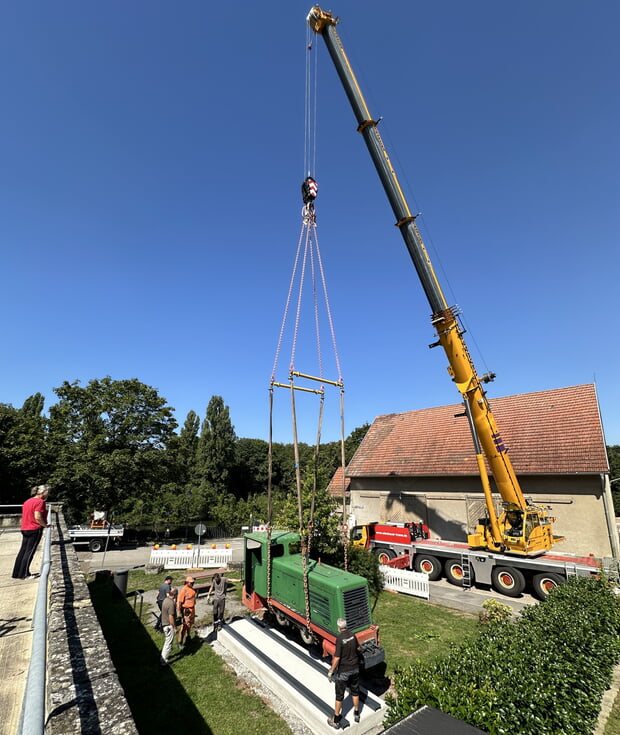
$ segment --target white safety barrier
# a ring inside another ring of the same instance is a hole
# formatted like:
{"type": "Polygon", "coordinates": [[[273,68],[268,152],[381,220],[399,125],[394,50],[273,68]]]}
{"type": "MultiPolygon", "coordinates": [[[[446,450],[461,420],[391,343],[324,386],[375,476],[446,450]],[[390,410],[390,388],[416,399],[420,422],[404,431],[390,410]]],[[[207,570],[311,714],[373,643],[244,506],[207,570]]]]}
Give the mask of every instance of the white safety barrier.
{"type": "Polygon", "coordinates": [[[232,560],[232,548],[216,548],[194,547],[191,549],[152,549],[149,561],[150,565],[161,565],[168,569],[210,568],[227,567],[232,560]]]}
{"type": "Polygon", "coordinates": [[[430,595],[429,588],[429,579],[427,574],[403,569],[399,569],[384,565],[380,565],[379,569],[383,579],[383,587],[387,590],[411,595],[423,598],[428,600],[430,595]]]}

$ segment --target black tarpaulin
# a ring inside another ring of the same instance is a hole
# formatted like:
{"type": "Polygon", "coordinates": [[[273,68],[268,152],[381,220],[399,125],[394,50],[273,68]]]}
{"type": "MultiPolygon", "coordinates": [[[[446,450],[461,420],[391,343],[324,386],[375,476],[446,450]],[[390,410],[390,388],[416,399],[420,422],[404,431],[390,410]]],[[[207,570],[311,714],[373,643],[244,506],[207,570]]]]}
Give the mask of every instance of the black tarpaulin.
{"type": "Polygon", "coordinates": [[[485,732],[468,724],[454,718],[432,707],[424,706],[383,731],[380,735],[488,735],[485,732]]]}

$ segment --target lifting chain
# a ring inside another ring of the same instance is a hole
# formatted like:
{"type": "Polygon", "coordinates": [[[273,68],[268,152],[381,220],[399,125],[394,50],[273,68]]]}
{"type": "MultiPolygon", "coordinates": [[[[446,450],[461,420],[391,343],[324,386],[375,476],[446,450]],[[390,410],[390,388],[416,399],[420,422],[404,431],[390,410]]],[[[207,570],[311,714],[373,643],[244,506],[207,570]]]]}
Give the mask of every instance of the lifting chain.
{"type": "Polygon", "coordinates": [[[308,563],[309,545],[307,544],[308,538],[303,534],[303,530],[300,528],[302,542],[301,540],[302,564],[303,572],[304,594],[306,618],[306,627],[309,637],[312,637],[312,633],[310,617],[310,603],[308,579],[308,563]]]}

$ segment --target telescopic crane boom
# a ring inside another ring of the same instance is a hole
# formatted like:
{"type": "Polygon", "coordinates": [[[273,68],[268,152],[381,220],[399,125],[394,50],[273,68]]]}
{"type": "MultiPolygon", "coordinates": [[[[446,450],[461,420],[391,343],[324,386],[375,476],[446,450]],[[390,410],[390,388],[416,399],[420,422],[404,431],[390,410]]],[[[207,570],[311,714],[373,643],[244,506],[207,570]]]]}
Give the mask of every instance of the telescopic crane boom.
{"type": "Polygon", "coordinates": [[[524,497],[482,385],[495,377],[491,374],[478,376],[464,339],[457,309],[448,305],[412,214],[407,203],[377,127],[378,123],[371,115],[336,30],[338,18],[314,5],[306,18],[310,27],[323,38],[355,115],[358,125],[396,218],[396,224],[404,240],[431,308],[431,321],[439,339],[430,347],[442,346],[448,359],[448,372],[462,395],[473,438],[487,506],[488,516],[468,538],[470,546],[495,551],[507,551],[524,555],[536,555],[548,550],[562,538],[553,536],[552,521],[546,508],[533,505],[524,497]],[[503,502],[504,511],[498,519],[493,501],[483,454],[487,461],[503,502]]]}

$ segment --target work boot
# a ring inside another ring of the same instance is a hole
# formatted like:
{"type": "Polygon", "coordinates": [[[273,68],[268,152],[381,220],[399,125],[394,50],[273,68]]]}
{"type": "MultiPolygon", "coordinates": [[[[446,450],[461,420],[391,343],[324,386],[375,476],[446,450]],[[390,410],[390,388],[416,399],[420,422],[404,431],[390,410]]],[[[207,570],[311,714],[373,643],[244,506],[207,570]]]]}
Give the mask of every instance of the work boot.
{"type": "Polygon", "coordinates": [[[332,727],[336,729],[340,729],[340,718],[337,720],[333,717],[327,719],[327,724],[332,727]]]}

